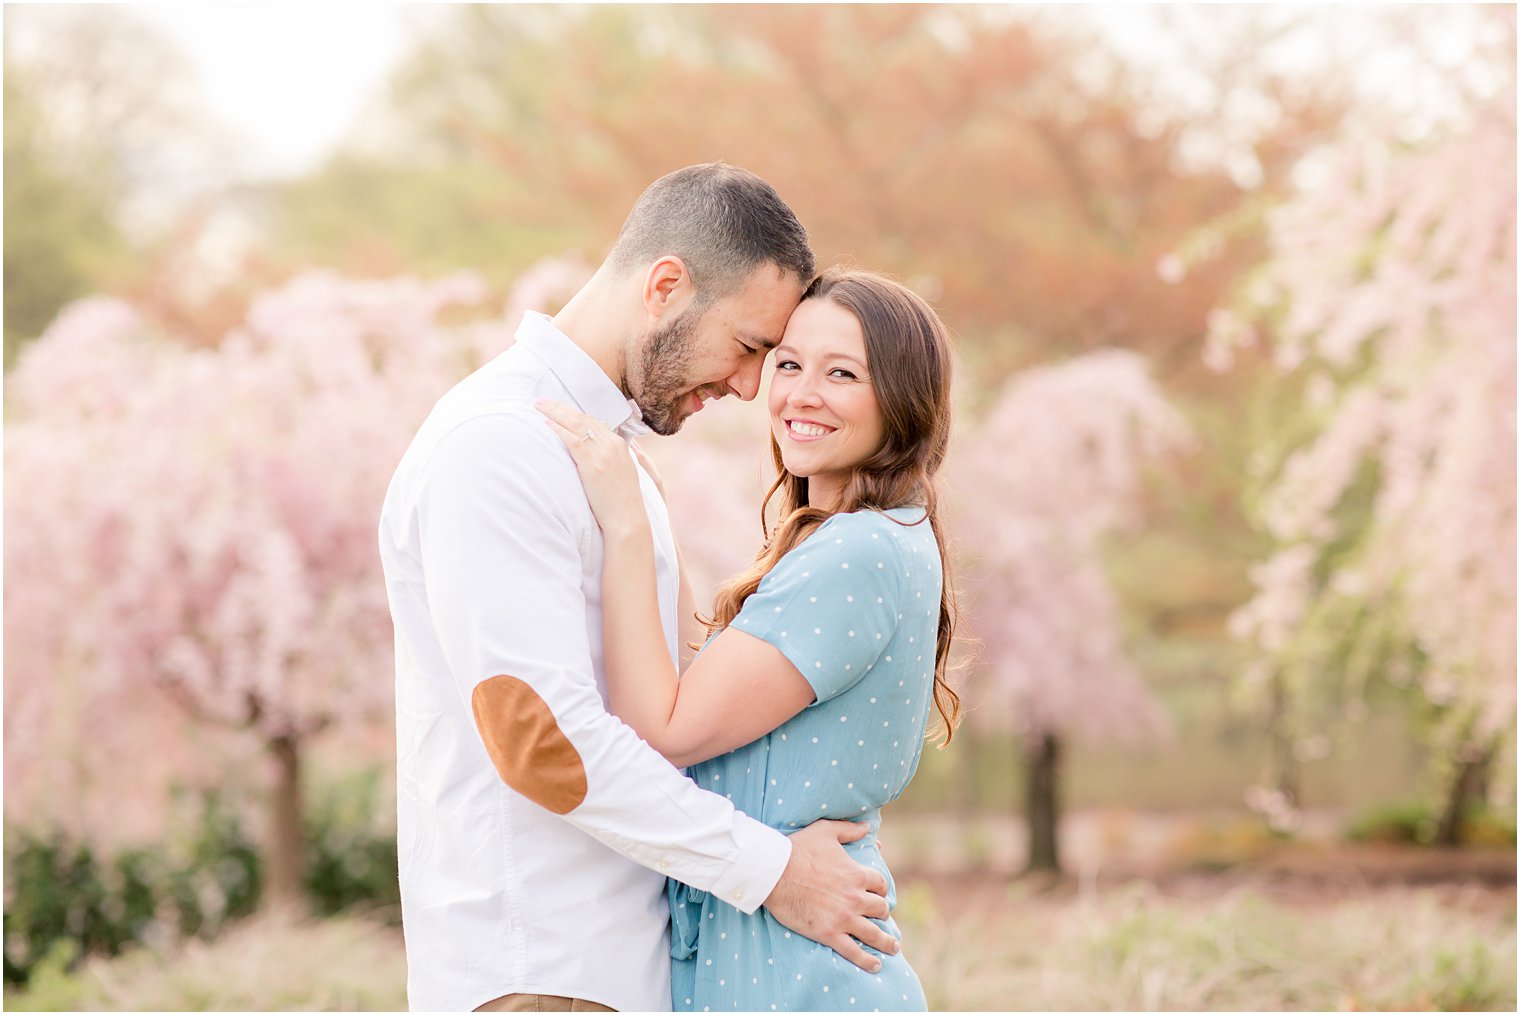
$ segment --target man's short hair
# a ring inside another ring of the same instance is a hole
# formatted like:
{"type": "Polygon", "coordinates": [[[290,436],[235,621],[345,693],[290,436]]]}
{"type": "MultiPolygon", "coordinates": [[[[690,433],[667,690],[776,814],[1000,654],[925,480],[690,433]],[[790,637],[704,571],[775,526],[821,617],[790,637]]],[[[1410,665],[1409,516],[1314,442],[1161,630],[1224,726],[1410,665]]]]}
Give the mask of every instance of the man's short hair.
{"type": "Polygon", "coordinates": [[[650,185],[636,201],[607,260],[616,270],[630,270],[672,253],[682,259],[691,275],[699,305],[734,292],[755,269],[770,262],[807,284],[814,275],[814,261],[805,230],[789,207],[768,183],[749,171],[720,162],[689,166],[662,177],[650,185]]]}

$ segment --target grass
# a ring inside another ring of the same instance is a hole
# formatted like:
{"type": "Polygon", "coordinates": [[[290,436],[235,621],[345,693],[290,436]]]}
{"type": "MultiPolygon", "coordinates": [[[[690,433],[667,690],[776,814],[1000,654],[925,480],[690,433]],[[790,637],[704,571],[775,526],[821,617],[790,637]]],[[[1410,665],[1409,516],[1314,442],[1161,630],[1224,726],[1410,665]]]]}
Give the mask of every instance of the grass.
{"type": "MultiPolygon", "coordinates": [[[[1170,892],[1139,880],[1101,889],[1041,888],[1032,882],[966,878],[950,882],[903,878],[898,915],[908,950],[935,1010],[1515,1010],[1516,940],[1513,888],[1385,887],[1284,900],[1269,891],[1220,878],[1194,878],[1170,892]]],[[[234,926],[213,944],[188,943],[168,952],[139,951],[111,960],[90,960],[72,973],[50,969],[27,990],[6,996],[9,1010],[379,1010],[404,1008],[404,960],[398,932],[361,920],[341,917],[314,923],[262,916],[234,926]]]]}
{"type": "Polygon", "coordinates": [[[1516,942],[1512,891],[1507,905],[1495,906],[1487,891],[1464,895],[1438,889],[1383,888],[1336,902],[1290,905],[1248,888],[1203,898],[1167,897],[1149,882],[1137,881],[1099,893],[1046,895],[1019,882],[988,903],[955,909],[922,884],[909,887],[899,911],[909,952],[935,1010],[1515,1010],[1516,942]]]}
{"type": "Polygon", "coordinates": [[[139,949],[111,959],[90,959],[72,973],[63,972],[67,954],[35,976],[26,990],[6,995],[6,1010],[170,1011],[405,1010],[405,962],[399,932],[375,922],[349,917],[335,917],[316,922],[266,914],[232,925],[210,944],[191,940],[165,951],[139,949]]]}

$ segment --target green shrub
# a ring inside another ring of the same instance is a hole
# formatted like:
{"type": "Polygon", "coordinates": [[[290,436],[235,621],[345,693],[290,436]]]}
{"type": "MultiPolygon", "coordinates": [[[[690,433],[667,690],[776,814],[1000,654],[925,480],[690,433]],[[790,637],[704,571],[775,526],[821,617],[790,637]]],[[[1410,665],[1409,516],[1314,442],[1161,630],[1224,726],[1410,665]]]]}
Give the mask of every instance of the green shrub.
{"type": "Polygon", "coordinates": [[[377,917],[399,925],[400,909],[397,850],[394,832],[386,830],[389,822],[379,823],[380,774],[371,770],[329,786],[309,811],[307,822],[308,864],[305,880],[306,892],[316,913],[325,916],[353,910],[374,910],[377,917]]]}
{"type": "Polygon", "coordinates": [[[6,831],[6,903],[4,915],[4,972],[6,984],[26,982],[39,963],[66,955],[68,964],[89,954],[115,954],[130,942],[209,934],[226,921],[253,911],[258,899],[258,856],[236,815],[215,794],[204,797],[199,810],[200,818],[192,840],[164,851],[133,847],[109,857],[58,832],[6,831]]]}
{"type": "MultiPolygon", "coordinates": [[[[108,855],[55,831],[37,833],[7,829],[5,844],[4,980],[9,985],[28,983],[37,971],[67,969],[91,955],[115,955],[134,942],[163,946],[183,938],[210,939],[229,921],[255,912],[260,898],[262,859],[238,815],[242,810],[214,792],[186,804],[197,815],[189,838],[154,849],[132,848],[108,855]]],[[[362,909],[391,924],[400,922],[395,837],[376,819],[381,774],[371,771],[330,786],[320,794],[307,819],[308,865],[304,881],[312,911],[322,916],[362,909]]]]}
{"type": "Polygon", "coordinates": [[[1466,845],[1477,846],[1517,845],[1517,826],[1515,813],[1480,805],[1468,813],[1464,837],[1466,845]]]}
{"type": "MultiPolygon", "coordinates": [[[[1438,827],[1438,817],[1426,801],[1414,801],[1380,805],[1366,810],[1349,825],[1346,834],[1352,841],[1373,843],[1429,845],[1434,842],[1438,827]]],[[[1473,846],[1514,845],[1516,841],[1516,822],[1514,813],[1497,810],[1481,803],[1470,806],[1464,818],[1464,843],[1473,846]]]]}
{"type": "Polygon", "coordinates": [[[1434,838],[1438,823],[1426,803],[1418,801],[1381,805],[1368,809],[1352,821],[1346,833],[1350,840],[1360,842],[1395,844],[1413,844],[1430,843],[1434,838]]]}

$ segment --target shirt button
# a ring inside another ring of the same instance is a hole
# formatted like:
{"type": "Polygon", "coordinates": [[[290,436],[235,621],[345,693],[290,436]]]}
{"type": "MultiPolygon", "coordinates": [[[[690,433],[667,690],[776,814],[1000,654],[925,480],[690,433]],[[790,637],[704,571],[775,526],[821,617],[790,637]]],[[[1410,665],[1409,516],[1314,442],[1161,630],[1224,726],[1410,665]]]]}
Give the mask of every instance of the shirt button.
{"type": "Polygon", "coordinates": [[[736,890],[733,894],[733,900],[736,902],[743,901],[745,894],[742,888],[736,890]]]}
{"type": "Polygon", "coordinates": [[[663,870],[665,869],[669,869],[670,865],[670,860],[667,858],[662,858],[658,864],[659,868],[663,870]]]}

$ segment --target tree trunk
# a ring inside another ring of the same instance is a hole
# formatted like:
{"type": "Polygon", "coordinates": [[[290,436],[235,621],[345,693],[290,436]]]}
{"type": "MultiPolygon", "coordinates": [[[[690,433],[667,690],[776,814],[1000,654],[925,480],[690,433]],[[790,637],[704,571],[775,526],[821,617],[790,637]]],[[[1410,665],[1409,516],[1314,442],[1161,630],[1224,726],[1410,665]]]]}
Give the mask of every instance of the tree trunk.
{"type": "Polygon", "coordinates": [[[1483,757],[1482,762],[1474,776],[1472,801],[1485,805],[1491,803],[1493,768],[1493,762],[1499,750],[1499,745],[1496,741],[1490,747],[1483,757]]]}
{"type": "Polygon", "coordinates": [[[1060,869],[1057,835],[1059,819],[1058,772],[1059,742],[1053,734],[1047,732],[1036,735],[1033,747],[1026,755],[1028,779],[1027,786],[1026,815],[1029,835],[1029,851],[1028,870],[1060,874],[1060,869]]]}
{"type": "Polygon", "coordinates": [[[276,779],[272,794],[265,857],[261,904],[264,909],[301,906],[304,894],[305,849],[299,743],[294,737],[273,738],[267,745],[276,764],[276,779]]]}
{"type": "Polygon", "coordinates": [[[957,808],[959,817],[968,824],[982,812],[983,806],[980,770],[982,762],[981,751],[985,748],[982,739],[974,733],[969,723],[962,726],[957,732],[957,737],[963,740],[962,748],[955,755],[957,768],[964,772],[964,779],[958,779],[957,808]]]}
{"type": "Polygon", "coordinates": [[[1271,773],[1270,782],[1272,789],[1279,793],[1288,807],[1297,809],[1300,805],[1299,767],[1291,721],[1289,695],[1285,680],[1280,671],[1272,677],[1271,694],[1271,709],[1269,723],[1271,742],[1271,773]]]}
{"type": "Polygon", "coordinates": [[[1483,799],[1489,776],[1489,770],[1495,751],[1494,745],[1490,745],[1473,755],[1459,759],[1435,837],[1435,844],[1443,846],[1458,846],[1463,845],[1466,815],[1473,802],[1483,799]]]}

